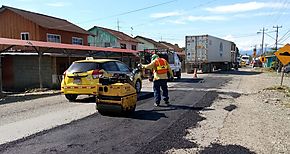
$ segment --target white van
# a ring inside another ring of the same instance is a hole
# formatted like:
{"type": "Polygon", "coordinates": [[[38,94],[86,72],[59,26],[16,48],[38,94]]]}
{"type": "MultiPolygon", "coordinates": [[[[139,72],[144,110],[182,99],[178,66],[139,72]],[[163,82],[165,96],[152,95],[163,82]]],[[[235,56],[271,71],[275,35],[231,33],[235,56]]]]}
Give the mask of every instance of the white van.
{"type": "Polygon", "coordinates": [[[168,62],[173,72],[174,76],[175,78],[176,76],[179,80],[181,77],[182,65],[181,60],[178,54],[174,51],[169,51],[171,52],[164,52],[158,53],[159,56],[166,59],[168,62]]]}
{"type": "Polygon", "coordinates": [[[247,66],[248,65],[250,64],[250,56],[246,55],[243,55],[241,58],[241,60],[245,62],[247,66]]]}

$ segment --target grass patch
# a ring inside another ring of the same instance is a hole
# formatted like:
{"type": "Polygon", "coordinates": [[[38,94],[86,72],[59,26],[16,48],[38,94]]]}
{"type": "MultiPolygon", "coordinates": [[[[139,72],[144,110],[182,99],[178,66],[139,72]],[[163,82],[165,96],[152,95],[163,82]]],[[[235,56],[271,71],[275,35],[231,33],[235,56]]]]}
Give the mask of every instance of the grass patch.
{"type": "Polygon", "coordinates": [[[263,89],[266,90],[273,90],[285,93],[287,97],[290,97],[290,87],[286,86],[272,86],[274,87],[270,87],[263,89]]]}
{"type": "Polygon", "coordinates": [[[290,108],[290,103],[288,101],[287,103],[283,103],[284,106],[288,108],[290,108]]]}
{"type": "Polygon", "coordinates": [[[255,67],[254,70],[260,72],[274,72],[276,71],[271,68],[265,68],[259,67],[255,67]]]}

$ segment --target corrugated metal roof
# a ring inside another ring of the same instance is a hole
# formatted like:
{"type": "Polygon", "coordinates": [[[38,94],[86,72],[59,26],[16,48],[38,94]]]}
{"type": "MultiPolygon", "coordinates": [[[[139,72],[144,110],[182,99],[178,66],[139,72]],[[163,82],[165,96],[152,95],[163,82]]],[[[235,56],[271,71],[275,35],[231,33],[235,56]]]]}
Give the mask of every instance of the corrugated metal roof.
{"type": "Polygon", "coordinates": [[[15,8],[6,6],[2,6],[0,9],[0,13],[5,10],[7,9],[14,12],[27,19],[41,26],[42,27],[50,29],[55,29],[65,31],[74,32],[84,34],[90,34],[90,33],[78,26],[73,24],[66,20],[50,16],[32,12],[15,8]]]}
{"type": "Polygon", "coordinates": [[[92,51],[117,52],[129,53],[133,53],[137,54],[137,51],[128,49],[110,48],[106,48],[90,46],[76,45],[60,43],[46,42],[37,41],[23,40],[16,39],[0,38],[0,45],[10,45],[21,46],[36,47],[53,48],[62,49],[81,50],[92,51]]]}

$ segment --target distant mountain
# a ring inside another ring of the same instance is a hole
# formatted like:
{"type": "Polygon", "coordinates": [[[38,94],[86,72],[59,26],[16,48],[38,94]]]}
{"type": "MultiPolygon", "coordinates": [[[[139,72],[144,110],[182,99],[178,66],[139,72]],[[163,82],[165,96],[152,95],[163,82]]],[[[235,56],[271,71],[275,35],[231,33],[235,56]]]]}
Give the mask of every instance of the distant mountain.
{"type": "Polygon", "coordinates": [[[240,55],[252,55],[253,54],[253,50],[240,50],[239,53],[240,51],[240,55]]]}
{"type": "MultiPolygon", "coordinates": [[[[239,51],[241,55],[253,55],[253,50],[241,50],[239,51]]],[[[261,49],[257,49],[257,53],[255,54],[260,55],[261,54],[261,50],[260,52],[261,49]]],[[[264,49],[264,52],[267,51],[265,52],[270,51],[273,49],[269,48],[265,48],[267,49],[264,49]]]]}

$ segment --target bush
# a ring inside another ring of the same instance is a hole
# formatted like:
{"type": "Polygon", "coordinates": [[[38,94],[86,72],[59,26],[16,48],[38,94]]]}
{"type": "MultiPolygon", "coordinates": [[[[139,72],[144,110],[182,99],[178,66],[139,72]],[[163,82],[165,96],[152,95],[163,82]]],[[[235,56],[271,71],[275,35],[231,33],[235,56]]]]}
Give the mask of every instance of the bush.
{"type": "Polygon", "coordinates": [[[271,68],[275,70],[278,68],[278,62],[277,61],[273,61],[271,64],[271,68]]]}

